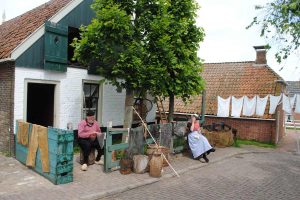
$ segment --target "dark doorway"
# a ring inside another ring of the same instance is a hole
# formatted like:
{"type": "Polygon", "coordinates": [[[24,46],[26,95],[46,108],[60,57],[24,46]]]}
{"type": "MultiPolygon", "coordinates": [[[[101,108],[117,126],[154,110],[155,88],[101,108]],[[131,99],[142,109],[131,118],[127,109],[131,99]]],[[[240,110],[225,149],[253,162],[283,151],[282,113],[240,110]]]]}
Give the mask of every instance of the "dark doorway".
{"type": "Polygon", "coordinates": [[[27,122],[36,124],[44,126],[53,126],[54,116],[54,93],[55,85],[53,84],[44,84],[32,83],[28,83],[27,100],[27,122]]]}

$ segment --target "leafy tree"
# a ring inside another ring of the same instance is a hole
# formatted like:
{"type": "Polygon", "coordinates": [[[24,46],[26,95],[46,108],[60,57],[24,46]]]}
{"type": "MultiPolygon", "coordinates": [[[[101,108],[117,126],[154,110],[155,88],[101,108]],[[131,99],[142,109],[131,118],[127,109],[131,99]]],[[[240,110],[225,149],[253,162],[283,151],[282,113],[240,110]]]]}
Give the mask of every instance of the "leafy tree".
{"type": "Polygon", "coordinates": [[[169,97],[169,112],[168,121],[173,121],[174,103],[175,97],[180,97],[183,101],[187,101],[191,96],[200,94],[204,88],[204,82],[200,75],[202,68],[201,60],[197,56],[197,52],[200,43],[204,37],[204,33],[203,29],[196,26],[196,13],[198,6],[194,0],[171,0],[167,10],[167,20],[162,21],[160,26],[154,28],[153,34],[151,33],[149,37],[152,38],[150,44],[150,49],[155,49],[155,53],[153,56],[155,61],[160,63],[161,77],[161,81],[157,84],[155,86],[153,91],[158,95],[162,96],[169,97]]]}
{"type": "MultiPolygon", "coordinates": [[[[127,93],[126,106],[126,118],[131,118],[132,114],[131,106],[133,102],[133,91],[137,91],[141,93],[149,92],[154,95],[158,95],[170,98],[173,103],[170,107],[170,112],[174,106],[174,96],[178,96],[186,100],[192,95],[199,94],[203,88],[203,82],[200,76],[201,68],[201,64],[200,60],[197,56],[197,50],[200,42],[204,38],[203,30],[195,26],[196,11],[197,7],[194,0],[96,0],[91,6],[97,15],[87,27],[81,27],[81,39],[75,39],[73,45],[75,48],[74,58],[86,65],[96,65],[99,73],[103,76],[112,84],[118,87],[125,88],[127,93]]],[[[129,127],[131,122],[130,119],[125,126],[129,127]]]]}
{"type": "Polygon", "coordinates": [[[282,60],[287,58],[291,53],[299,48],[300,42],[300,0],[273,0],[272,2],[268,3],[264,6],[256,6],[256,9],[262,10],[263,16],[258,16],[254,17],[252,23],[246,28],[250,28],[254,25],[261,25],[261,35],[271,39],[279,48],[279,52],[276,53],[277,62],[281,63],[282,60]]]}

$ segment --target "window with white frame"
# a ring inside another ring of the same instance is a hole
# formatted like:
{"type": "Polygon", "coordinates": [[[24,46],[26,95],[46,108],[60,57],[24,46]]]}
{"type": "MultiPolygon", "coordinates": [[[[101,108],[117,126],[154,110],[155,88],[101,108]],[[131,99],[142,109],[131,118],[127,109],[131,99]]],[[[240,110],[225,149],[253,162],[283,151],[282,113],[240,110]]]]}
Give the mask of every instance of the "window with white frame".
{"type": "Polygon", "coordinates": [[[97,121],[98,119],[98,110],[99,92],[99,84],[91,83],[84,83],[83,86],[84,97],[83,98],[83,118],[87,117],[86,116],[87,111],[89,111],[90,110],[95,112],[95,117],[97,121]]]}

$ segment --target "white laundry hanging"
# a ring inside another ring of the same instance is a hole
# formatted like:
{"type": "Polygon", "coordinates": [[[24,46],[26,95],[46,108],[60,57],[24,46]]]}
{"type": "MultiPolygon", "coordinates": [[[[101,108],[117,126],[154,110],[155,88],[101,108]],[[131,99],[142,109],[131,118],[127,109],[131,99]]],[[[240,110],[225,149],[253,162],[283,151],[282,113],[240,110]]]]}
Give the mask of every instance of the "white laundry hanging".
{"type": "Polygon", "coordinates": [[[246,96],[244,97],[243,110],[243,115],[246,116],[253,116],[255,114],[256,102],[256,96],[251,99],[246,96]]]}
{"type": "Polygon", "coordinates": [[[266,104],[267,106],[268,96],[270,95],[265,96],[267,97],[261,98],[258,96],[257,97],[256,111],[256,115],[261,116],[263,116],[265,112],[266,104]]]}
{"type": "Polygon", "coordinates": [[[243,105],[243,103],[244,97],[238,98],[234,98],[236,97],[232,96],[232,103],[231,112],[231,116],[236,117],[240,117],[243,105]]]}
{"type": "Polygon", "coordinates": [[[219,96],[218,97],[218,109],[217,116],[222,117],[229,117],[230,99],[230,97],[229,97],[226,99],[224,99],[219,96]]]}
{"type": "MultiPolygon", "coordinates": [[[[296,100],[295,113],[299,113],[300,115],[300,94],[297,94],[296,100]]],[[[296,95],[295,94],[295,96],[296,96],[296,95]]]]}
{"type": "Polygon", "coordinates": [[[282,95],[282,93],[280,96],[276,96],[270,95],[270,103],[269,114],[274,114],[279,103],[281,99],[282,95]]]}
{"type": "Polygon", "coordinates": [[[292,110],[294,106],[296,95],[292,96],[294,97],[289,97],[283,94],[283,109],[286,113],[291,114],[292,112],[292,110]]]}

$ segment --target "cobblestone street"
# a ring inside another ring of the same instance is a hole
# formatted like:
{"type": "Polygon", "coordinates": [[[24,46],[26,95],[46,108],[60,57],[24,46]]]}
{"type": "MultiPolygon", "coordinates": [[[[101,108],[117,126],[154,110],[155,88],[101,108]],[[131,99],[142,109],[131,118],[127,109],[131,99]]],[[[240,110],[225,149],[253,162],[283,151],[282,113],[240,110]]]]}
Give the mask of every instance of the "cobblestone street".
{"type": "Polygon", "coordinates": [[[179,178],[166,179],[162,181],[153,184],[140,187],[114,196],[108,197],[105,199],[229,199],[286,199],[299,199],[300,195],[300,159],[299,155],[295,155],[288,153],[274,151],[267,153],[257,153],[241,154],[214,164],[201,168],[190,171],[184,174],[179,178]]]}

